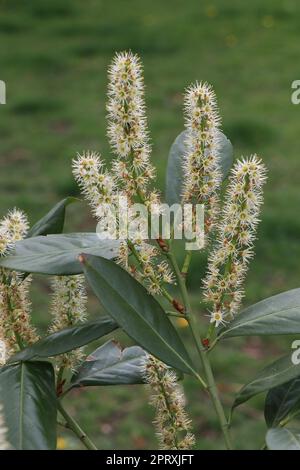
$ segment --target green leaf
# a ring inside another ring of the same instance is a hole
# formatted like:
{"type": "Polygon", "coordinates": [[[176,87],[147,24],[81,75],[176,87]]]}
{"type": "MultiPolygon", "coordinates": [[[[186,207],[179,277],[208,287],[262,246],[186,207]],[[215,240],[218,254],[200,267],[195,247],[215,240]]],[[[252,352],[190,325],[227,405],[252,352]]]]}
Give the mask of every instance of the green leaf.
{"type": "Polygon", "coordinates": [[[72,387],[110,385],[133,384],[145,383],[143,369],[147,355],[145,351],[138,346],[134,346],[123,349],[114,341],[109,341],[100,347],[88,357],[71,380],[72,387]]]}
{"type": "Polygon", "coordinates": [[[219,143],[219,148],[218,153],[219,161],[223,178],[223,182],[225,180],[228,175],[233,163],[233,147],[231,141],[220,131],[218,131],[219,143]]]}
{"type": "Polygon", "coordinates": [[[222,329],[219,336],[224,338],[229,337],[257,335],[275,335],[296,334],[300,334],[300,287],[271,297],[257,303],[245,309],[231,321],[226,329],[222,329]]]}
{"type": "Polygon", "coordinates": [[[36,359],[46,358],[62,354],[81,347],[106,335],[118,328],[118,324],[109,318],[103,317],[98,320],[89,322],[61,330],[51,334],[43,338],[34,344],[17,353],[10,358],[9,362],[26,361],[36,359]]]}
{"type": "Polygon", "coordinates": [[[29,231],[26,238],[36,237],[40,235],[57,234],[62,233],[64,225],[66,208],[69,204],[80,201],[73,197],[67,197],[55,205],[47,214],[34,224],[32,228],[29,231]]]}
{"type": "Polygon", "coordinates": [[[71,234],[64,234],[41,236],[30,238],[16,242],[14,251],[6,257],[0,259],[0,266],[17,271],[53,275],[70,275],[82,273],[82,267],[77,258],[83,251],[90,254],[98,254],[106,258],[115,258],[118,252],[119,240],[101,240],[96,233],[73,233],[71,234]]]}
{"type": "Polygon", "coordinates": [[[8,439],[13,448],[17,450],[54,450],[56,447],[56,428],[57,406],[53,366],[47,362],[22,362],[22,363],[6,366],[0,369],[0,386],[1,400],[3,404],[6,425],[8,429],[8,439]]]}
{"type": "Polygon", "coordinates": [[[170,205],[177,203],[177,205],[181,203],[182,190],[183,178],[183,159],[185,152],[185,145],[184,141],[186,137],[186,131],[182,131],[177,137],[173,143],[170,149],[167,166],[166,181],[166,202],[170,205]]]}
{"type": "Polygon", "coordinates": [[[292,364],[291,355],[287,355],[279,359],[265,368],[250,382],[243,387],[238,394],[233,405],[233,408],[245,402],[254,396],[290,381],[295,378],[300,376],[300,364],[296,365],[292,364]]]}
{"type": "Polygon", "coordinates": [[[300,377],[296,377],[296,378],[290,381],[272,389],[268,393],[265,402],[265,411],[264,409],[265,419],[268,427],[275,427],[291,413],[299,409],[300,403],[300,377]]]}
{"type": "MultiPolygon", "coordinates": [[[[166,178],[166,200],[169,205],[176,203],[179,204],[181,203],[183,180],[183,160],[186,153],[186,147],[185,142],[187,134],[187,131],[183,131],[177,136],[170,149],[168,160],[166,178]]],[[[218,153],[221,169],[223,176],[223,180],[225,179],[232,165],[233,159],[233,150],[231,142],[227,138],[221,131],[218,131],[219,143],[220,147],[218,153]]]]}
{"type": "Polygon", "coordinates": [[[286,428],[274,428],[268,430],[266,437],[266,443],[269,450],[300,450],[300,432],[298,431],[286,428]]]}
{"type": "Polygon", "coordinates": [[[187,373],[195,373],[187,352],[177,332],[166,314],[160,305],[147,291],[143,286],[119,266],[112,262],[103,258],[84,254],[82,260],[85,274],[88,282],[105,309],[126,332],[131,337],[144,348],[167,364],[187,373]]]}

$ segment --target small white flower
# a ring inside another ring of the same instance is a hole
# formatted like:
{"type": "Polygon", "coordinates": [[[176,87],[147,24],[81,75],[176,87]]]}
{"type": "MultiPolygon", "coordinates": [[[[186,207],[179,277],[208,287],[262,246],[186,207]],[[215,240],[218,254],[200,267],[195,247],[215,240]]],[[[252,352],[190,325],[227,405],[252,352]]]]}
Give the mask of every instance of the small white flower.
{"type": "Polygon", "coordinates": [[[99,154],[95,152],[88,152],[83,153],[82,155],[78,154],[77,159],[73,159],[73,173],[84,195],[90,204],[95,215],[99,218],[99,210],[101,213],[101,206],[104,204],[115,204],[119,194],[115,178],[111,174],[106,171],[103,163],[99,154]]]}
{"type": "Polygon", "coordinates": [[[27,232],[29,227],[27,216],[21,211],[15,208],[8,212],[7,216],[2,219],[0,223],[0,231],[8,234],[11,238],[11,242],[14,242],[23,239],[27,232]]]}
{"type": "Polygon", "coordinates": [[[212,312],[210,320],[210,323],[214,323],[216,327],[220,326],[221,324],[224,325],[225,325],[224,315],[223,315],[222,311],[219,310],[219,311],[212,312]]]}
{"type": "Polygon", "coordinates": [[[2,229],[0,229],[0,257],[3,256],[5,256],[13,246],[12,239],[10,235],[6,230],[2,229]]]}

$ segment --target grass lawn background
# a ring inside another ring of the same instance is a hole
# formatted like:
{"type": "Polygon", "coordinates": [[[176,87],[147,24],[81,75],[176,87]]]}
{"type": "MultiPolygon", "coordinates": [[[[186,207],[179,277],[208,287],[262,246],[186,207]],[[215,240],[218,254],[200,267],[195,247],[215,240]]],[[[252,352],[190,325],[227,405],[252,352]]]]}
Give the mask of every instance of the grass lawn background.
{"type": "MultiPolygon", "coordinates": [[[[164,190],[164,176],[169,146],[183,127],[182,94],[186,86],[197,79],[211,82],[217,94],[224,131],[234,144],[235,157],[257,153],[262,156],[268,167],[268,183],[265,190],[265,204],[256,247],[256,258],[252,263],[248,278],[246,304],[300,285],[300,223],[299,210],[300,150],[299,125],[300,107],[291,104],[291,82],[299,77],[299,40],[300,6],[298,0],[206,1],[153,1],[51,0],[1,0],[0,5],[0,78],[7,84],[7,104],[0,107],[0,213],[4,214],[10,207],[17,206],[29,212],[31,222],[37,221],[54,203],[68,195],[79,193],[71,174],[71,161],[77,151],[87,149],[100,151],[108,161],[111,157],[106,137],[105,103],[107,79],[106,70],[115,51],[129,49],[140,54],[144,63],[149,124],[153,146],[153,159],[158,168],[158,186],[164,190]]],[[[153,412],[147,404],[147,392],[141,387],[112,387],[74,393],[68,401],[70,408],[101,448],[154,448],[156,444],[151,423],[153,412]]],[[[289,347],[290,341],[252,338],[225,342],[214,355],[214,361],[225,403],[230,405],[234,392],[261,366],[289,347]]],[[[201,448],[219,448],[222,444],[214,414],[192,379],[187,379],[188,409],[195,418],[194,422],[201,448]]],[[[239,448],[251,448],[262,445],[265,429],[261,412],[263,399],[259,397],[237,411],[233,426],[239,448]]],[[[33,289],[35,322],[43,329],[48,320],[44,301],[50,289],[44,279],[38,277],[33,289]]],[[[68,230],[93,230],[93,220],[78,206],[69,209],[68,230]]],[[[195,306],[198,310],[200,278],[204,271],[203,259],[195,255],[189,280],[195,306]]],[[[69,434],[61,434],[60,445],[76,445],[69,434]]],[[[92,299],[90,303],[91,313],[99,311],[99,305],[92,299]]]]}

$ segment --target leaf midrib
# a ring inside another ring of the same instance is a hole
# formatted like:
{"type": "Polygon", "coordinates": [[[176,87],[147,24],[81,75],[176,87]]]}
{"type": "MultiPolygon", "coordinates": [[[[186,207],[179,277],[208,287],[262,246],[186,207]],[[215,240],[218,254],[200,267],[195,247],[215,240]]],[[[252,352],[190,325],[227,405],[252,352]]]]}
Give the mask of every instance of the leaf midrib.
{"type": "Polygon", "coordinates": [[[296,379],[292,379],[292,381],[284,394],[284,395],[279,406],[278,407],[277,412],[276,412],[273,420],[272,425],[275,423],[278,423],[278,418],[280,415],[285,403],[286,403],[286,400],[292,388],[293,388],[294,382],[297,378],[296,379]]]}
{"type": "Polygon", "coordinates": [[[55,247],[54,249],[48,247],[48,252],[44,254],[40,252],[29,255],[24,255],[26,254],[21,255],[17,254],[16,255],[12,254],[10,258],[8,256],[7,259],[8,260],[14,257],[14,256],[19,258],[25,260],[29,258],[30,259],[40,258],[42,256],[47,259],[47,257],[50,257],[68,253],[74,253],[78,254],[84,250],[96,249],[101,248],[99,249],[103,249],[103,246],[100,244],[92,244],[94,245],[84,246],[78,246],[77,248],[73,248],[73,244],[71,248],[61,248],[59,249],[55,247]]]}
{"type": "MultiPolygon", "coordinates": [[[[19,254],[15,252],[11,252],[13,253],[2,260],[0,260],[4,263],[10,259],[17,257],[22,260],[39,258],[42,256],[45,258],[50,257],[54,255],[60,255],[63,253],[74,253],[81,252],[85,250],[96,249],[110,249],[109,246],[103,248],[103,244],[99,243],[99,239],[95,236],[96,239],[98,239],[98,243],[92,243],[83,245],[80,242],[84,241],[84,237],[85,233],[74,236],[76,234],[64,235],[60,235],[60,240],[54,240],[52,236],[56,238],[57,234],[44,236],[39,235],[38,237],[41,237],[49,242],[47,245],[48,253],[39,252],[28,255],[29,254],[19,254]],[[61,242],[62,238],[64,238],[65,243],[69,243],[69,247],[60,248],[55,245],[59,241],[61,242]],[[78,246],[74,248],[74,243],[71,242],[75,240],[79,242],[78,246]],[[51,241],[53,243],[51,246],[51,241]]],[[[31,237],[33,238],[25,239],[27,243],[32,243],[32,240],[36,237],[31,237]]],[[[94,235],[92,232],[87,232],[87,236],[94,235]]],[[[37,243],[37,246],[45,246],[38,243],[37,243]]],[[[28,249],[25,244],[25,250],[28,249]]],[[[18,249],[16,246],[16,250],[18,249]]]]}
{"type": "MultiPolygon", "coordinates": [[[[121,365],[125,363],[130,363],[130,361],[135,361],[140,359],[142,362],[142,357],[145,356],[145,355],[141,356],[138,356],[134,358],[128,359],[126,359],[126,358],[119,361],[117,361],[111,365],[107,366],[103,366],[105,367],[97,370],[102,374],[103,373],[105,373],[105,371],[113,370],[117,368],[121,365]]],[[[101,363],[103,361],[100,359],[98,359],[94,361],[90,361],[95,363],[97,362],[101,363]]],[[[85,376],[88,378],[94,377],[93,376],[93,374],[89,375],[85,376]]]]}
{"type": "MultiPolygon", "coordinates": [[[[176,350],[173,349],[166,341],[153,327],[145,317],[139,313],[133,305],[126,299],[121,296],[121,294],[110,285],[91,264],[88,264],[89,268],[95,272],[97,276],[101,278],[103,283],[111,290],[116,293],[116,294],[123,302],[125,301],[130,307],[146,325],[150,327],[151,329],[155,334],[167,347],[170,350],[177,356],[193,374],[193,375],[198,374],[194,370],[185,360],[182,356],[178,354],[176,350]]],[[[162,314],[164,314],[164,312],[162,309],[162,314]]]]}
{"type": "Polygon", "coordinates": [[[287,312],[287,311],[295,309],[300,307],[300,305],[297,305],[292,307],[286,308],[282,310],[277,311],[273,311],[269,313],[259,316],[258,314],[258,316],[254,318],[239,324],[224,331],[224,333],[221,333],[219,337],[219,339],[222,337],[226,336],[229,333],[241,327],[254,323],[258,320],[263,319],[271,315],[277,315],[283,312],[287,312]]]}

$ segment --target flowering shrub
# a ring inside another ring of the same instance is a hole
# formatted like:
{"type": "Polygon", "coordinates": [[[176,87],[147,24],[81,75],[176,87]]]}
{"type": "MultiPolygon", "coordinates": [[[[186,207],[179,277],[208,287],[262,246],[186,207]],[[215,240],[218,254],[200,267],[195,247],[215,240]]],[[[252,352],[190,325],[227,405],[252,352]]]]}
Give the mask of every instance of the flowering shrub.
{"type": "Polygon", "coordinates": [[[226,447],[233,449],[230,427],[233,410],[258,393],[267,392],[265,414],[268,431],[266,441],[268,448],[291,448],[300,445],[299,434],[284,427],[299,411],[299,366],[287,355],[264,369],[238,392],[230,413],[225,412],[212,369],[210,353],[225,338],[255,335],[278,335],[300,333],[299,313],[300,290],[296,289],[270,298],[242,310],[243,286],[248,265],[254,253],[254,243],[266,176],[265,164],[255,155],[232,162],[232,145],[222,132],[215,94],[209,84],[197,83],[189,87],[185,94],[185,130],[177,137],[170,151],[167,168],[166,202],[184,209],[184,216],[180,223],[175,215],[169,221],[169,237],[165,236],[166,226],[155,228],[154,220],[160,220],[166,214],[161,195],[153,186],[155,170],[152,164],[144,99],[144,88],[141,64],[137,56],[127,52],[116,55],[109,70],[108,103],[108,136],[115,158],[108,169],[99,154],[87,151],[73,160],[73,174],[98,223],[96,233],[62,234],[67,205],[78,201],[70,197],[60,202],[30,229],[26,215],[21,210],[13,209],[0,221],[0,447],[20,449],[56,449],[56,430],[58,422],[72,431],[89,450],[96,446],[65,409],[63,399],[73,388],[110,385],[148,384],[150,400],[156,411],[155,424],[160,449],[190,449],[196,444],[191,420],[186,412],[183,387],[185,374],[192,375],[199,385],[199,393],[208,393],[217,416],[226,447]],[[40,335],[32,325],[29,288],[34,272],[51,276],[52,298],[50,309],[52,320],[47,335],[40,335]],[[200,316],[193,311],[186,282],[192,256],[197,257],[200,247],[208,252],[207,274],[201,282],[199,301],[208,313],[200,316]],[[116,341],[107,341],[88,356],[84,346],[120,328],[137,344],[123,349],[116,341]],[[175,250],[177,229],[188,227],[197,243],[185,251],[184,264],[179,268],[175,250]],[[89,321],[86,309],[86,282],[100,302],[107,314],[89,321]],[[178,318],[186,320],[197,360],[192,360],[188,349],[172,321],[178,318]],[[136,203],[145,209],[144,218],[137,216],[136,203]],[[202,223],[197,218],[198,205],[204,208],[202,223]],[[226,189],[223,199],[220,195],[224,185],[226,189]],[[117,231],[118,237],[110,236],[117,231]],[[123,215],[126,211],[125,227],[123,215]]]}

